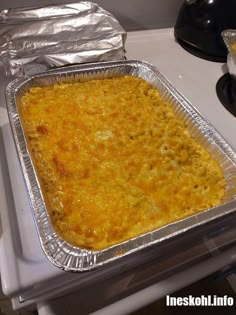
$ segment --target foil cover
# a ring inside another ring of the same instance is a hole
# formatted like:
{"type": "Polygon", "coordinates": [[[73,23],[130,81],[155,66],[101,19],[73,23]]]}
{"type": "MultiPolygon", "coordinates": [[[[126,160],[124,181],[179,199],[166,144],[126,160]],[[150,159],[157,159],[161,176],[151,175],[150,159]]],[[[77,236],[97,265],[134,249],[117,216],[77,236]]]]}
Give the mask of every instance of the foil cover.
{"type": "Polygon", "coordinates": [[[6,91],[6,97],[10,121],[14,138],[26,186],[42,248],[50,261],[59,268],[70,271],[85,271],[100,267],[112,261],[117,261],[122,257],[138,251],[141,256],[143,248],[153,246],[157,247],[165,241],[169,241],[186,232],[191,234],[196,228],[209,227],[210,223],[216,220],[236,213],[236,154],[220,135],[172,85],[154,66],[140,61],[127,61],[107,62],[73,66],[35,75],[28,78],[16,79],[9,84],[6,91]],[[149,82],[158,89],[163,98],[172,104],[177,116],[185,121],[193,138],[210,152],[213,157],[218,160],[223,170],[226,181],[226,196],[220,205],[163,227],[153,231],[105,249],[97,251],[86,250],[71,245],[59,237],[52,227],[34,167],[28,150],[24,132],[18,110],[18,105],[20,97],[33,86],[39,86],[48,85],[60,82],[72,82],[80,79],[85,80],[121,76],[126,74],[140,77],[149,82]]]}
{"type": "Polygon", "coordinates": [[[236,65],[236,30],[230,29],[227,30],[223,31],[222,34],[223,39],[228,50],[228,51],[233,59],[236,65]]]}
{"type": "Polygon", "coordinates": [[[73,64],[99,61],[118,60],[124,59],[125,53],[125,47],[126,33],[117,20],[109,13],[94,3],[88,2],[77,2],[77,3],[54,5],[43,7],[20,8],[3,10],[0,14],[0,62],[4,67],[7,75],[23,76],[37,73],[45,71],[50,68],[73,64]]]}

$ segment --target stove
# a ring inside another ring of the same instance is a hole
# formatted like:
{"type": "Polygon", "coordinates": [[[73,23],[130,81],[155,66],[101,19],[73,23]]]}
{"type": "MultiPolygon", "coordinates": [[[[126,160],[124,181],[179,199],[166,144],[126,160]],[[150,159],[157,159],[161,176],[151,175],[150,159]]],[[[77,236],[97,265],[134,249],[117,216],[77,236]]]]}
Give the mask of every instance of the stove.
{"type": "MultiPolygon", "coordinates": [[[[214,227],[210,234],[203,231],[201,236],[197,235],[195,242],[190,244],[187,240],[179,247],[177,239],[176,248],[171,254],[167,246],[161,249],[161,253],[157,253],[153,250],[146,251],[142,261],[137,261],[135,255],[130,259],[128,266],[126,260],[121,260],[118,264],[109,266],[88,273],[72,274],[60,270],[50,263],[44,255],[41,249],[27,197],[6,111],[3,93],[7,81],[1,72],[0,117],[0,187],[2,235],[0,242],[0,260],[2,284],[4,293],[11,298],[15,309],[31,305],[38,306],[39,314],[54,314],[52,309],[58,307],[62,312],[62,307],[44,301],[70,293],[68,299],[86,313],[94,311],[110,304],[114,306],[113,311],[102,309],[109,314],[124,314],[154,300],[216,271],[236,263],[236,241],[235,220],[230,222],[224,221],[214,227]],[[93,296],[94,300],[93,310],[86,302],[86,294],[93,296]]],[[[194,106],[219,132],[232,147],[236,151],[236,125],[235,118],[221,103],[217,95],[216,86],[218,79],[228,72],[225,64],[213,62],[196,57],[184,49],[174,40],[174,29],[158,29],[154,30],[129,32],[126,47],[128,59],[136,59],[149,62],[156,66],[162,73],[194,106]]],[[[61,298],[56,301],[60,305],[61,298]]]]}
{"type": "Polygon", "coordinates": [[[217,95],[222,104],[230,113],[236,117],[236,80],[232,78],[230,74],[226,73],[219,79],[217,83],[216,88],[217,95]]]}

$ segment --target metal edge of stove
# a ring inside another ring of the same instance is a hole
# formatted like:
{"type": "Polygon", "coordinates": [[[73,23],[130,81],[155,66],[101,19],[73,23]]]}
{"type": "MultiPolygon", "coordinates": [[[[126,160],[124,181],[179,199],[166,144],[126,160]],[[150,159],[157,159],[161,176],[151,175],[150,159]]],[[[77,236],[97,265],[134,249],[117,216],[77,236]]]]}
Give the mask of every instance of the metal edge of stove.
{"type": "MultiPolygon", "coordinates": [[[[89,314],[94,315],[110,315],[108,314],[116,315],[129,314],[139,309],[152,303],[161,298],[195,282],[216,271],[220,270],[224,265],[224,260],[227,256],[230,264],[235,264],[236,260],[235,247],[229,250],[216,259],[216,257],[211,258],[202,263],[201,263],[178,274],[166,279],[132,295],[92,313],[89,314]],[[183,279],[187,279],[184,282],[183,279]]],[[[39,312],[39,315],[44,315],[45,313],[40,312],[40,304],[38,308],[39,312]]]]}
{"type": "MultiPolygon", "coordinates": [[[[150,301],[150,299],[145,302],[146,305],[157,299],[162,297],[169,293],[174,292],[179,289],[201,279],[210,274],[220,270],[225,266],[226,262],[229,265],[236,263],[236,258],[235,254],[236,246],[235,246],[223,252],[219,257],[210,257],[192,266],[188,267],[183,271],[179,271],[173,274],[156,281],[154,281],[147,286],[138,286],[131,289],[128,293],[130,294],[125,293],[125,295],[130,296],[138,294],[138,295],[142,295],[142,291],[150,291],[153,286],[158,286],[160,291],[160,289],[163,285],[167,284],[169,288],[167,292],[164,291],[159,293],[159,295],[155,296],[151,295],[152,297],[150,301]],[[187,274],[192,274],[196,275],[189,278],[187,277],[187,274]],[[172,282],[172,285],[167,283],[172,282]]],[[[78,288],[76,286],[72,288],[68,285],[63,287],[63,290],[59,287],[51,291],[43,292],[37,297],[31,296],[33,297],[20,296],[13,298],[12,301],[15,310],[17,310],[37,304],[44,303],[52,299],[54,300],[61,297],[63,294],[63,300],[73,294],[78,295],[78,300],[80,295],[80,290],[86,289],[86,287],[78,288]]],[[[122,305],[122,299],[126,299],[123,293],[122,297],[121,291],[117,298],[106,305],[116,303],[119,299],[122,305]]],[[[109,286],[116,286],[116,283],[109,282],[109,286]]],[[[87,288],[93,290],[92,286],[87,288]]],[[[107,279],[103,278],[102,282],[107,279]]],[[[117,279],[117,284],[119,282],[117,279]]]]}
{"type": "MultiPolygon", "coordinates": [[[[167,294],[170,294],[203,278],[211,273],[224,269],[230,268],[231,264],[236,264],[235,246],[221,253],[219,249],[220,243],[235,237],[235,232],[234,228],[228,231],[224,227],[205,238],[204,243],[213,256],[186,269],[159,281],[146,288],[137,291],[128,296],[123,298],[119,301],[114,301],[110,304],[106,305],[102,308],[93,309],[91,314],[96,315],[107,315],[111,314],[115,315],[128,314],[148,305],[163,297],[167,294]],[[225,262],[229,263],[227,267],[225,267],[225,262]]],[[[51,306],[56,311],[61,304],[58,299],[51,301],[37,303],[37,308],[39,315],[49,314],[51,306]]],[[[68,302],[78,307],[78,303],[73,300],[74,296],[68,296],[68,302]]],[[[20,301],[14,300],[16,306],[20,301]]],[[[59,312],[59,315],[64,315],[64,313],[59,312]]]]}
{"type": "MultiPolygon", "coordinates": [[[[92,312],[97,315],[102,315],[111,314],[115,315],[128,314],[155,301],[184,287],[193,283],[194,282],[199,280],[210,274],[219,270],[225,266],[225,261],[228,261],[229,265],[236,263],[235,247],[234,247],[222,253],[221,257],[212,257],[200,263],[171,276],[154,283],[148,287],[131,293],[131,294],[118,300],[113,300],[112,302],[102,306],[94,305],[93,306],[92,312]]],[[[77,292],[64,296],[61,303],[59,298],[60,294],[54,291],[53,300],[48,302],[50,297],[42,295],[39,301],[29,300],[23,304],[26,307],[37,304],[38,315],[48,314],[51,305],[55,311],[62,304],[72,305],[76,307],[81,307],[84,297],[79,295],[77,292]]],[[[19,298],[13,298],[12,302],[14,309],[18,309],[22,307],[19,298]]]]}
{"type": "MultiPolygon", "coordinates": [[[[104,280],[108,283],[113,283],[113,286],[124,277],[132,275],[138,279],[137,282],[133,281],[128,288],[121,288],[123,293],[132,293],[143,289],[159,281],[165,281],[167,278],[183,272],[189,268],[194,268],[204,263],[210,259],[215,259],[212,268],[208,267],[208,273],[216,271],[232,263],[232,257],[224,253],[233,250],[235,253],[236,245],[236,234],[234,228],[236,217],[233,217],[230,227],[227,222],[222,222],[221,227],[215,227],[213,232],[204,236],[204,242],[202,242],[202,237],[196,238],[198,241],[194,244],[187,242],[182,252],[177,252],[170,256],[169,253],[169,247],[161,249],[161,257],[155,257],[155,250],[151,250],[146,254],[153,257],[153,261],[154,267],[150,264],[151,274],[150,278],[146,278],[147,275],[144,270],[145,266],[145,261],[140,266],[140,261],[136,268],[127,269],[125,260],[121,261],[119,268],[122,270],[121,277],[119,272],[101,272],[101,270],[97,273],[95,282],[93,277],[92,282],[88,280],[81,283],[77,281],[65,283],[63,287],[58,283],[54,288],[50,287],[38,287],[27,292],[23,292],[20,296],[13,298],[15,308],[18,309],[58,297],[73,293],[75,291],[96,287],[102,284],[105,286],[104,280]],[[218,248],[217,252],[211,249],[209,243],[218,248]],[[220,267],[215,269],[219,262],[220,260],[220,267]],[[145,280],[139,280],[145,278],[145,280]]],[[[150,261],[146,256],[146,262],[150,261]]],[[[135,263],[135,254],[133,259],[135,263]]]]}

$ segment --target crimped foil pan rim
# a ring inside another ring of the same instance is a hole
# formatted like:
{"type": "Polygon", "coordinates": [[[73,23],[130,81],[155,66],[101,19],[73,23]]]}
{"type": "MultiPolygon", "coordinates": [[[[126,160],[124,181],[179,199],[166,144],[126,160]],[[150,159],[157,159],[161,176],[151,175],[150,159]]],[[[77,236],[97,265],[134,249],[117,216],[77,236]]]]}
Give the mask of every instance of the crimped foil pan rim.
{"type": "Polygon", "coordinates": [[[235,53],[232,53],[232,49],[230,45],[231,39],[234,38],[236,43],[236,30],[234,29],[229,29],[222,31],[221,35],[228,50],[228,51],[232,57],[234,62],[235,62],[236,65],[236,58],[235,53]]]}
{"type": "Polygon", "coordinates": [[[91,270],[104,265],[112,261],[143,249],[173,238],[176,236],[206,224],[222,217],[236,212],[236,201],[234,200],[224,204],[192,216],[167,225],[156,230],[99,251],[90,251],[73,246],[63,240],[54,232],[49,220],[44,204],[38,206],[37,202],[42,202],[34,199],[31,184],[33,174],[36,182],[39,185],[34,171],[28,175],[25,163],[33,163],[26,149],[24,156],[19,153],[22,149],[19,143],[19,134],[16,132],[18,127],[13,113],[13,109],[16,104],[16,94],[19,89],[33,79],[53,76],[57,75],[81,73],[85,71],[92,71],[123,67],[129,65],[137,68],[141,67],[149,69],[166,88],[172,95],[185,109],[196,123],[201,126],[201,133],[211,135],[222,144],[221,148],[234,165],[236,165],[236,154],[232,149],[219,134],[212,125],[207,122],[202,116],[181,93],[177,91],[169,81],[153,66],[146,62],[134,60],[129,61],[107,62],[87,64],[67,67],[12,81],[7,87],[6,94],[9,118],[20,161],[27,190],[33,211],[36,227],[39,235],[39,239],[43,250],[48,259],[55,265],[61,269],[74,272],[91,270]],[[47,230],[45,232],[45,225],[47,230]]]}
{"type": "Polygon", "coordinates": [[[224,30],[221,34],[224,42],[226,46],[228,51],[227,62],[228,70],[232,78],[235,80],[236,76],[236,51],[233,50],[232,45],[233,42],[236,43],[236,30],[234,29],[226,29],[228,30],[224,30]]]}

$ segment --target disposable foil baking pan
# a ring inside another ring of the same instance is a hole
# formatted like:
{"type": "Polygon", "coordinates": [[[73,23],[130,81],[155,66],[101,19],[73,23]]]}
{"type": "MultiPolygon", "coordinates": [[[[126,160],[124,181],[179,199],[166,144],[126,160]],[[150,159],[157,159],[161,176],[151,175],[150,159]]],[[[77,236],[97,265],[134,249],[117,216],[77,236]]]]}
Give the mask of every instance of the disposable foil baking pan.
{"type": "Polygon", "coordinates": [[[235,64],[236,62],[236,30],[232,29],[227,29],[229,30],[225,30],[222,32],[222,36],[225,43],[229,52],[232,56],[234,58],[235,64]]]}
{"type": "Polygon", "coordinates": [[[224,30],[222,33],[222,37],[227,48],[228,49],[227,64],[230,75],[233,76],[234,79],[236,79],[236,30],[232,29],[227,29],[229,30],[224,30]]]}
{"type": "Polygon", "coordinates": [[[63,69],[55,70],[12,81],[6,89],[6,97],[10,122],[27,190],[41,245],[48,259],[59,268],[70,271],[82,271],[91,270],[135,252],[142,254],[142,249],[153,246],[157,247],[165,241],[170,240],[186,232],[190,232],[215,220],[230,215],[236,211],[236,154],[214,128],[201,115],[173,86],[153,65],[140,61],[133,60],[129,61],[107,62],[67,67],[63,69]],[[70,82],[81,79],[105,78],[126,75],[139,76],[149,82],[158,89],[164,99],[171,103],[178,117],[185,121],[193,138],[210,152],[219,162],[223,170],[226,181],[226,196],[220,205],[163,227],[105,249],[94,251],[83,249],[73,246],[60,238],[53,228],[45,205],[39,183],[27,146],[18,109],[19,99],[30,87],[49,85],[60,82],[70,82]]]}

